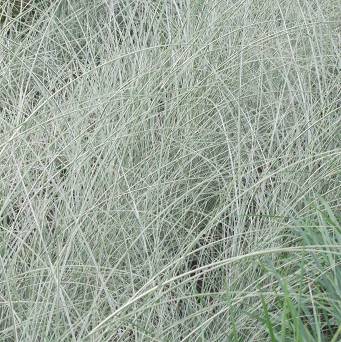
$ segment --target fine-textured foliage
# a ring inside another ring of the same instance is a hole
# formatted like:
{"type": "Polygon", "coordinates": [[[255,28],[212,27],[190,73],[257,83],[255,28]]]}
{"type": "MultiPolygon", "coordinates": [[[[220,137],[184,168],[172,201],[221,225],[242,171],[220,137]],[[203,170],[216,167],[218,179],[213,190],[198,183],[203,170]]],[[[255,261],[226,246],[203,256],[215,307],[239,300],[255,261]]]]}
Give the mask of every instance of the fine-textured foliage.
{"type": "Polygon", "coordinates": [[[339,258],[340,167],[341,163],[340,86],[341,82],[340,25],[341,3],[336,0],[272,0],[182,0],[84,0],[28,1],[18,6],[11,1],[3,0],[1,4],[0,44],[0,341],[257,341],[314,338],[323,341],[337,337],[340,315],[337,296],[340,285],[339,258]]]}

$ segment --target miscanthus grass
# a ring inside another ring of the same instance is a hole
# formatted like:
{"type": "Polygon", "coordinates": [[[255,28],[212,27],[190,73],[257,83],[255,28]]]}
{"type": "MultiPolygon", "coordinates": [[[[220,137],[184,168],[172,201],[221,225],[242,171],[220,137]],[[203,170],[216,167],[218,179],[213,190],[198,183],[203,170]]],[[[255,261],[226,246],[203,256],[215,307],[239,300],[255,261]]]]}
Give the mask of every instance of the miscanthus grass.
{"type": "Polygon", "coordinates": [[[246,0],[88,1],[1,1],[0,67],[0,341],[338,341],[340,337],[340,106],[340,18],[340,2],[335,0],[259,1],[246,0]]]}

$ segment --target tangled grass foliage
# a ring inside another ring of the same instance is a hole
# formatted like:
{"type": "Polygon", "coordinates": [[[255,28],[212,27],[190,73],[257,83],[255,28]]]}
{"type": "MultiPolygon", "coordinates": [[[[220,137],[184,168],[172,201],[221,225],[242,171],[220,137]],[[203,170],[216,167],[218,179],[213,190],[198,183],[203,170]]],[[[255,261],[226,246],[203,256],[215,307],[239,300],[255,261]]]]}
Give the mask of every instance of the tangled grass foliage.
{"type": "Polygon", "coordinates": [[[288,341],[338,341],[341,311],[333,306],[340,302],[340,250],[339,227],[334,218],[340,214],[340,130],[341,6],[338,0],[257,1],[253,0],[134,0],[70,0],[13,2],[1,0],[0,59],[0,341],[288,341]],[[319,227],[318,235],[311,235],[310,226],[319,227]]]}

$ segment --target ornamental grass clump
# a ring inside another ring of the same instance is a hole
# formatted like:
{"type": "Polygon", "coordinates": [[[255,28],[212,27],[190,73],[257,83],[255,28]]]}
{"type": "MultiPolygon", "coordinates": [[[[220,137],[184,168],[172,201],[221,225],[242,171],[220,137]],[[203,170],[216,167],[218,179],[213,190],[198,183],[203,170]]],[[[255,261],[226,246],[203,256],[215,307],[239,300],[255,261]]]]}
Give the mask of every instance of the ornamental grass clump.
{"type": "Polygon", "coordinates": [[[148,0],[92,1],[82,0],[32,1],[12,15],[13,2],[3,1],[0,33],[0,341],[246,341],[289,340],[294,338],[337,339],[340,323],[337,309],[338,245],[336,226],[318,214],[339,217],[340,187],[340,4],[333,0],[301,0],[288,4],[282,1],[148,0]]]}

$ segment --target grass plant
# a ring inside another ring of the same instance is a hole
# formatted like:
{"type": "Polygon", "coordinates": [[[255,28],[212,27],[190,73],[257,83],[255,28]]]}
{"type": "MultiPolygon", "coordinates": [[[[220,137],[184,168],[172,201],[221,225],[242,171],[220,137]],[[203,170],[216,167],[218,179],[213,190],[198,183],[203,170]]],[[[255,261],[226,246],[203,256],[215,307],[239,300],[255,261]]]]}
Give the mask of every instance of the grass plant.
{"type": "Polygon", "coordinates": [[[175,0],[81,0],[31,1],[11,12],[12,1],[2,0],[0,32],[0,341],[335,341],[340,341],[340,165],[341,3],[336,0],[259,0],[175,0]]]}

